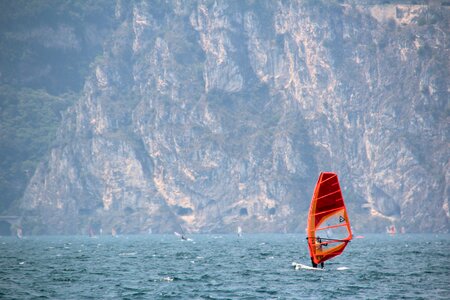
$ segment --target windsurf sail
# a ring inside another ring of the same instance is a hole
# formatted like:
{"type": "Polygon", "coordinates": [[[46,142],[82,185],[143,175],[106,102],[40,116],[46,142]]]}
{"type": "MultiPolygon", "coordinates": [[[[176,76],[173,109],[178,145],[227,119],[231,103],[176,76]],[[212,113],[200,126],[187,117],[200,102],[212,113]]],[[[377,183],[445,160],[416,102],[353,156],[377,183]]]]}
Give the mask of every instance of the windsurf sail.
{"type": "Polygon", "coordinates": [[[23,232],[21,227],[18,227],[17,230],[16,235],[17,233],[17,238],[22,239],[23,237],[23,232]]]}
{"type": "Polygon", "coordinates": [[[182,232],[181,234],[177,232],[174,232],[174,234],[181,238],[183,240],[188,240],[188,239],[185,234],[182,227],[181,226],[180,224],[181,233],[182,232]]]}
{"type": "Polygon", "coordinates": [[[395,225],[392,225],[388,227],[387,226],[386,230],[388,234],[395,235],[397,231],[396,232],[396,228],[395,225]]]}
{"type": "Polygon", "coordinates": [[[336,256],[341,254],[349,242],[352,238],[352,233],[337,174],[330,172],[321,172],[315,188],[310,207],[307,228],[307,237],[310,254],[312,260],[315,264],[319,264],[336,256]]]}

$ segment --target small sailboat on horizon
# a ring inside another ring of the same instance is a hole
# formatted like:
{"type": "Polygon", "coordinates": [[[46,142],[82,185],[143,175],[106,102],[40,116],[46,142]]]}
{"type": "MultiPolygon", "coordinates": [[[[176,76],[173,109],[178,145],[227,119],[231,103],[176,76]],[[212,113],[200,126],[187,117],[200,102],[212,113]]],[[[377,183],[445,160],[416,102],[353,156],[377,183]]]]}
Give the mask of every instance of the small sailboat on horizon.
{"type": "Polygon", "coordinates": [[[88,231],[88,236],[91,238],[98,238],[98,237],[95,233],[94,228],[90,225],[89,224],[88,231]]]}
{"type": "Polygon", "coordinates": [[[192,239],[187,238],[184,232],[182,227],[180,225],[181,232],[182,232],[181,234],[175,231],[174,234],[179,237],[181,238],[181,240],[189,241],[192,239]]]}
{"type": "Polygon", "coordinates": [[[23,237],[23,231],[21,227],[19,226],[16,231],[16,235],[18,239],[22,239],[23,237]]]}
{"type": "Polygon", "coordinates": [[[393,224],[387,227],[386,228],[386,232],[391,235],[395,235],[397,233],[396,226],[393,224]]]}

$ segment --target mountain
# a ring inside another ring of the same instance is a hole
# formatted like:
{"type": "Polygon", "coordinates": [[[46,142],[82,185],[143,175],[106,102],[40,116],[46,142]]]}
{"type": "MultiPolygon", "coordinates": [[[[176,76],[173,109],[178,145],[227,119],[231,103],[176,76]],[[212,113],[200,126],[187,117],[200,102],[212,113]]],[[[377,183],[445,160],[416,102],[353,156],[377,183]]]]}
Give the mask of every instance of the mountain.
{"type": "Polygon", "coordinates": [[[190,232],[234,232],[238,225],[252,232],[303,232],[310,199],[320,170],[338,172],[353,226],[356,231],[379,232],[392,223],[411,232],[449,232],[449,101],[449,5],[438,1],[425,5],[410,2],[378,4],[347,1],[119,1],[108,4],[114,8],[114,20],[102,47],[102,52],[92,63],[79,98],[65,111],[47,156],[38,165],[21,198],[11,206],[9,213],[23,215],[23,225],[36,234],[76,234],[115,227],[121,233],[172,232],[181,226],[190,232]]]}
{"type": "Polygon", "coordinates": [[[56,132],[61,120],[61,114],[78,99],[91,63],[103,52],[102,46],[105,38],[110,36],[115,27],[114,7],[106,0],[69,1],[51,0],[17,0],[15,1],[0,1],[0,163],[0,216],[15,201],[20,199],[38,163],[45,159],[56,136],[56,132]]]}

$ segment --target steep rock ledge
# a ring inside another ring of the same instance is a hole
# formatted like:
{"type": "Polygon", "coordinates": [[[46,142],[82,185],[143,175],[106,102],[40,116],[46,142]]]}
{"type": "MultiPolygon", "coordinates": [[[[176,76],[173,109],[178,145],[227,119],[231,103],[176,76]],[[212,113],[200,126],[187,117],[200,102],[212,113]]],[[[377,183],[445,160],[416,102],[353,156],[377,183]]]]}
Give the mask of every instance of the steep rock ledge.
{"type": "Polygon", "coordinates": [[[115,226],[123,232],[172,232],[181,226],[192,232],[232,232],[239,225],[248,231],[302,231],[314,184],[320,170],[337,171],[340,175],[354,228],[359,231],[380,231],[392,223],[412,231],[448,232],[449,228],[448,187],[449,179],[448,116],[448,22],[449,8],[411,5],[367,5],[297,2],[256,2],[201,1],[197,3],[176,2],[158,6],[149,2],[120,8],[121,24],[105,47],[103,58],[98,60],[86,82],[84,94],[65,116],[49,159],[37,169],[20,204],[25,220],[39,233],[83,233],[90,227],[107,229],[115,226]]]}

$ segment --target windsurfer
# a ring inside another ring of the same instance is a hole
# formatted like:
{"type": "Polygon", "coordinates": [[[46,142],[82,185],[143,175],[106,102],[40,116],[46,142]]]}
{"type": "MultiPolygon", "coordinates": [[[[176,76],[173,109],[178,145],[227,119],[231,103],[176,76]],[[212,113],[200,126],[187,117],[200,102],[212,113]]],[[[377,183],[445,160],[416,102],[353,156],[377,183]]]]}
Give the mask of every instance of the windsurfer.
{"type": "Polygon", "coordinates": [[[314,268],[319,264],[324,267],[323,262],[336,256],[341,254],[352,237],[351,227],[349,222],[345,205],[337,174],[330,172],[321,172],[314,191],[308,215],[308,219],[306,231],[308,238],[308,247],[314,268]],[[318,233],[325,236],[319,238],[318,233]]]}
{"type": "MultiPolygon", "coordinates": [[[[322,245],[326,246],[328,245],[327,243],[323,244],[322,243],[322,239],[318,236],[317,235],[316,241],[318,244],[318,249],[322,251],[322,245]]],[[[314,261],[312,257],[311,258],[313,267],[316,268],[317,268],[317,264],[314,261]]],[[[320,264],[322,269],[324,268],[324,263],[323,260],[320,264]]]]}

